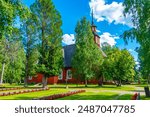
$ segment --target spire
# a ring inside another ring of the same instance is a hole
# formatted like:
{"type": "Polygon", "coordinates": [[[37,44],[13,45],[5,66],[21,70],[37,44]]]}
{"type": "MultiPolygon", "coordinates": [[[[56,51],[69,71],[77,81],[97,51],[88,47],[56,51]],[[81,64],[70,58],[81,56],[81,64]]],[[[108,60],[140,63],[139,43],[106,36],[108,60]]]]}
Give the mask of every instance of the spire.
{"type": "Polygon", "coordinates": [[[94,17],[93,19],[94,15],[93,10],[92,8],[92,25],[94,25],[94,17]]]}

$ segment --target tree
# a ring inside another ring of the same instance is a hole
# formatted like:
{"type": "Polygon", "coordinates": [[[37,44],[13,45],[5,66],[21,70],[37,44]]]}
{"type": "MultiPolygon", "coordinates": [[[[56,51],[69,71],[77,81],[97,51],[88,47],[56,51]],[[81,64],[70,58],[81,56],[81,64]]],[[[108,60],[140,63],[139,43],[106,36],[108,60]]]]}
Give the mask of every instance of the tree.
{"type": "Polygon", "coordinates": [[[121,86],[122,81],[132,81],[135,73],[134,71],[135,63],[134,59],[130,53],[126,50],[119,50],[118,48],[109,46],[104,46],[103,49],[107,56],[104,60],[104,61],[102,65],[102,71],[103,75],[106,80],[111,80],[115,81],[117,86],[121,86]]]}
{"type": "Polygon", "coordinates": [[[11,43],[10,50],[13,51],[9,53],[12,55],[9,56],[8,61],[6,65],[6,70],[4,76],[4,81],[11,84],[13,83],[17,83],[17,84],[21,83],[23,77],[24,77],[25,66],[24,62],[25,64],[25,54],[22,43],[20,42],[22,41],[14,41],[11,43]]]}
{"type": "Polygon", "coordinates": [[[3,83],[3,76],[5,76],[5,81],[8,78],[10,78],[12,82],[14,77],[11,77],[15,75],[17,76],[15,77],[19,76],[20,72],[17,72],[17,70],[20,70],[21,72],[25,69],[23,69],[24,61],[24,52],[20,37],[20,33],[18,29],[16,27],[16,29],[14,28],[12,35],[12,37],[8,37],[0,42],[0,55],[2,55],[2,65],[3,67],[1,77],[1,83],[3,83]],[[10,71],[8,76],[5,74],[8,74],[8,71],[10,71]],[[14,72],[19,73],[16,75],[14,72]],[[7,70],[5,71],[4,72],[5,67],[7,70]],[[11,69],[8,70],[8,68],[13,68],[11,69]]]}
{"type": "Polygon", "coordinates": [[[37,24],[35,23],[37,23],[36,18],[32,13],[30,13],[27,18],[22,20],[22,25],[20,31],[22,32],[22,36],[24,48],[26,55],[25,70],[24,85],[26,88],[27,86],[27,79],[31,76],[35,75],[37,72],[36,68],[38,64],[36,63],[38,63],[39,53],[37,47],[38,42],[37,33],[37,29],[35,28],[37,24]]]}
{"type": "Polygon", "coordinates": [[[36,14],[37,20],[37,25],[36,27],[38,31],[38,36],[40,40],[40,54],[39,61],[38,72],[43,74],[43,86],[44,88],[47,84],[47,81],[46,81],[50,76],[54,76],[59,75],[60,71],[62,67],[62,48],[61,44],[62,38],[62,32],[61,27],[62,23],[60,14],[59,13],[52,2],[52,0],[36,0],[31,7],[31,11],[32,11],[35,16],[36,14]]]}
{"type": "Polygon", "coordinates": [[[118,69],[119,74],[116,80],[120,81],[118,84],[120,85],[121,84],[121,80],[127,82],[133,81],[134,80],[135,72],[134,67],[135,69],[135,62],[133,56],[129,53],[130,52],[125,49],[124,49],[122,50],[121,51],[121,56],[119,57],[118,64],[116,65],[118,69]]]}
{"type": "Polygon", "coordinates": [[[28,12],[28,8],[23,5],[20,1],[21,0],[0,0],[0,45],[2,48],[0,53],[2,54],[1,57],[2,57],[1,60],[1,65],[2,69],[0,71],[0,84],[2,84],[3,80],[4,70],[5,72],[5,66],[7,59],[9,55],[10,54],[6,52],[9,52],[9,45],[10,41],[14,41],[12,39],[13,32],[17,30],[18,29],[14,26],[16,18],[19,16],[21,19],[25,17],[26,15],[27,10],[28,12]]]}
{"type": "Polygon", "coordinates": [[[138,50],[139,56],[140,68],[143,75],[145,77],[149,78],[150,70],[149,66],[150,64],[149,57],[150,59],[150,52],[149,54],[150,46],[150,27],[149,22],[150,16],[149,11],[150,13],[150,1],[148,0],[132,0],[134,1],[129,0],[125,0],[123,5],[125,6],[125,12],[124,10],[125,15],[128,14],[130,14],[132,17],[132,21],[135,27],[129,30],[124,32],[123,36],[125,40],[126,41],[136,39],[140,45],[140,48],[138,50]]]}
{"type": "Polygon", "coordinates": [[[4,78],[5,82],[14,83],[12,82],[19,83],[21,82],[21,77],[23,76],[24,72],[24,68],[25,56],[24,56],[25,54],[21,40],[20,35],[20,33],[18,29],[14,29],[12,35],[12,37],[7,37],[7,39],[3,40],[1,44],[0,45],[0,55],[5,55],[5,59],[4,56],[2,59],[6,60],[5,61],[5,69],[6,69],[3,73],[4,78]]]}
{"type": "Polygon", "coordinates": [[[72,67],[73,67],[75,72],[73,72],[73,76],[76,78],[84,79],[85,83],[86,88],[87,86],[88,79],[89,80],[93,78],[96,77],[96,71],[94,70],[97,70],[101,64],[103,60],[102,58],[102,54],[99,48],[95,43],[94,41],[94,37],[92,32],[90,23],[85,17],[81,19],[82,20],[78,22],[75,29],[76,35],[75,34],[76,42],[76,48],[72,61],[72,67]]]}

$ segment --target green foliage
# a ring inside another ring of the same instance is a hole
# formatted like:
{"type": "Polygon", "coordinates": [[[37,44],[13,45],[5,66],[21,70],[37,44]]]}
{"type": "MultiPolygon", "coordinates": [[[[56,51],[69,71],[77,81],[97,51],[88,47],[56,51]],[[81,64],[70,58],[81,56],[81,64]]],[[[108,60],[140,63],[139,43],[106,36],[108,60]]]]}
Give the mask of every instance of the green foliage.
{"type": "MultiPolygon", "coordinates": [[[[6,71],[8,73],[6,70],[5,72],[5,67],[7,68],[11,68],[11,67],[15,69],[16,71],[16,77],[14,78],[18,79],[21,74],[22,70],[21,71],[22,67],[23,63],[22,61],[24,60],[23,55],[17,53],[22,50],[22,46],[20,42],[20,34],[19,29],[15,27],[16,20],[17,18],[22,19],[26,17],[28,12],[28,8],[23,5],[20,1],[21,0],[0,0],[0,63],[1,61],[0,65],[1,69],[0,70],[0,83],[2,83],[3,82],[3,75],[5,75],[5,77],[4,79],[8,79],[6,77],[6,71]],[[18,58],[18,62],[14,60],[16,60],[16,58],[18,58]],[[19,57],[21,56],[22,58],[19,57]],[[19,56],[16,56],[17,55],[19,56]],[[13,66],[15,67],[12,67],[13,66]],[[15,68],[16,67],[18,68],[15,68]],[[20,71],[17,71],[18,70],[20,71]]],[[[15,75],[11,72],[9,72],[10,76],[13,75],[15,75]]],[[[10,71],[12,70],[10,69],[9,69],[10,71]]],[[[12,76],[11,79],[13,79],[12,76]]],[[[16,80],[17,82],[19,81],[17,80],[16,80]]],[[[22,52],[24,53],[23,50],[22,52]]],[[[10,78],[9,75],[8,77],[10,78]]]]}
{"type": "Polygon", "coordinates": [[[61,26],[62,24],[61,17],[59,13],[56,9],[54,5],[51,0],[36,0],[31,6],[31,10],[36,17],[37,18],[36,27],[37,31],[38,31],[37,35],[40,41],[39,48],[40,55],[39,59],[39,63],[38,70],[40,73],[44,74],[44,77],[47,78],[51,76],[54,76],[59,74],[62,67],[62,45],[61,47],[62,33],[61,26]]]}
{"type": "Polygon", "coordinates": [[[87,81],[87,80],[91,79],[95,77],[96,77],[96,70],[98,69],[102,62],[103,61],[101,52],[97,45],[96,45],[94,41],[94,37],[92,33],[90,22],[85,19],[87,18],[82,18],[81,21],[78,22],[75,29],[76,35],[76,48],[75,53],[72,60],[72,66],[75,70],[75,72],[73,72],[74,77],[77,78],[84,79],[86,83],[87,81]]]}
{"type": "Polygon", "coordinates": [[[5,38],[6,34],[8,36],[12,34],[12,30],[14,29],[14,25],[16,17],[18,16],[22,19],[23,18],[25,18],[27,11],[28,13],[28,8],[23,5],[20,1],[21,0],[0,0],[0,39],[5,38]]]}
{"type": "Polygon", "coordinates": [[[25,52],[26,54],[25,69],[25,75],[24,82],[26,87],[27,83],[27,78],[28,80],[29,76],[33,76],[33,75],[37,74],[37,70],[36,69],[38,64],[37,64],[38,62],[39,54],[37,46],[38,41],[39,41],[37,37],[37,33],[38,33],[36,28],[35,28],[37,24],[36,16],[31,13],[29,15],[28,13],[28,18],[23,20],[22,19],[22,24],[20,30],[22,34],[22,38],[25,52]]]}
{"type": "MultiPolygon", "coordinates": [[[[21,83],[22,80],[24,76],[25,64],[24,65],[25,59],[25,55],[23,47],[19,47],[19,50],[15,52],[15,54],[16,56],[12,58],[10,58],[11,60],[10,59],[6,66],[6,70],[4,76],[5,74],[4,81],[11,84],[14,83],[19,83],[17,84],[21,83]]],[[[18,46],[15,42],[13,45],[14,46],[16,46],[14,47],[18,46]]]]}
{"type": "Polygon", "coordinates": [[[117,81],[117,84],[121,84],[121,81],[133,81],[133,78],[135,74],[134,67],[135,67],[135,63],[134,59],[130,53],[126,50],[125,49],[123,50],[119,50],[118,48],[109,46],[104,46],[103,49],[107,56],[104,60],[101,71],[103,75],[106,80],[112,80],[117,81]]]}
{"type": "Polygon", "coordinates": [[[150,60],[149,62],[150,55],[149,50],[150,52],[150,24],[149,26],[150,18],[150,0],[125,0],[124,2],[125,10],[125,14],[129,14],[132,15],[132,21],[134,25],[134,28],[128,31],[125,31],[123,36],[126,41],[128,41],[130,39],[136,39],[139,43],[141,45],[139,49],[138,50],[139,55],[140,69],[143,76],[144,77],[147,79],[149,78],[150,70],[150,60]]]}
{"type": "MultiPolygon", "coordinates": [[[[1,60],[2,60],[1,62],[3,66],[5,66],[6,69],[5,70],[3,69],[1,70],[0,70],[2,74],[2,72],[2,70],[3,70],[4,78],[5,82],[14,83],[12,82],[20,83],[21,81],[22,76],[23,78],[24,72],[24,68],[25,70],[24,65],[25,59],[23,46],[20,39],[20,32],[19,34],[18,29],[14,30],[13,29],[13,33],[12,37],[8,37],[7,39],[1,41],[0,46],[1,50],[0,48],[0,55],[2,56],[1,60]]],[[[3,78],[3,76],[1,75],[1,78],[3,78]]]]}

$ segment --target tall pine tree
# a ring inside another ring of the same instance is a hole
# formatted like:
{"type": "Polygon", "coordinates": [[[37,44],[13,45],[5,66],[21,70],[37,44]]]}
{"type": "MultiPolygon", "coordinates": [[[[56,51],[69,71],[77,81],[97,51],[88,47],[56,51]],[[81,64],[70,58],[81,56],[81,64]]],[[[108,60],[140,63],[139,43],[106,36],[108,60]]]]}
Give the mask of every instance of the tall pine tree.
{"type": "Polygon", "coordinates": [[[36,27],[38,31],[38,36],[40,40],[40,51],[39,64],[38,71],[43,74],[43,86],[44,88],[47,84],[47,78],[49,78],[51,76],[55,76],[59,74],[61,68],[62,62],[62,48],[61,44],[62,38],[62,32],[61,27],[62,23],[60,14],[59,13],[56,9],[52,1],[53,0],[36,0],[31,7],[31,11],[37,16],[37,25],[36,27]]]}

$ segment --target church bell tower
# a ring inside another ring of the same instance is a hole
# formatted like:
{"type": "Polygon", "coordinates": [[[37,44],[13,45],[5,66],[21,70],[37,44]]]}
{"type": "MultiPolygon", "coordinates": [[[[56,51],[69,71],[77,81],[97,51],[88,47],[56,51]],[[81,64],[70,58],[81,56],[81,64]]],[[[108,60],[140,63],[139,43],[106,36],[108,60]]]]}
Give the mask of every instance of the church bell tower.
{"type": "Polygon", "coordinates": [[[98,27],[94,24],[94,20],[93,16],[94,18],[93,9],[92,11],[92,17],[91,28],[94,36],[94,40],[95,42],[98,46],[99,48],[100,46],[100,37],[97,33],[96,28],[98,27]]]}

